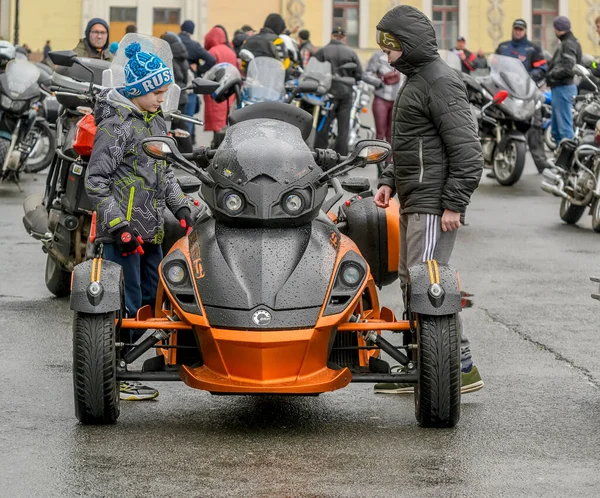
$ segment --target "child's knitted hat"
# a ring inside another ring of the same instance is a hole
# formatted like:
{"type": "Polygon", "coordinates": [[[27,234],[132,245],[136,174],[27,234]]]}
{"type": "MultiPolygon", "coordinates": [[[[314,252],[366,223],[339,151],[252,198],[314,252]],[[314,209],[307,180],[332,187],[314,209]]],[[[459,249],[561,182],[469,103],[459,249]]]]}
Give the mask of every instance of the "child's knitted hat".
{"type": "Polygon", "coordinates": [[[129,59],[124,69],[126,82],[125,87],[125,95],[130,98],[139,97],[152,92],[166,85],[173,83],[173,78],[171,70],[160,58],[153,54],[148,52],[142,52],[140,44],[135,42],[125,47],[125,54],[129,59]]]}

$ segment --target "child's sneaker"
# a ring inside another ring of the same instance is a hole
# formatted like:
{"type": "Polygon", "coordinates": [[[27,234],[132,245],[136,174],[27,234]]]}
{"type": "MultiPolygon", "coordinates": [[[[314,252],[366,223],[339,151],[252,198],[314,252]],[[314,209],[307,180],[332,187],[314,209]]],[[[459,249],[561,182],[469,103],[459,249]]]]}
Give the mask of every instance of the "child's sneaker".
{"type": "MultiPolygon", "coordinates": [[[[476,392],[484,387],[484,383],[476,366],[472,365],[467,371],[461,371],[461,394],[476,392]]],[[[414,384],[398,383],[379,383],[374,386],[374,393],[391,394],[397,394],[410,395],[414,394],[414,384]]],[[[398,371],[402,370],[397,367],[393,367],[398,371]]]]}
{"type": "Polygon", "coordinates": [[[159,393],[156,389],[143,385],[139,382],[120,382],[120,400],[129,401],[147,400],[156,398],[159,394],[159,393]]]}

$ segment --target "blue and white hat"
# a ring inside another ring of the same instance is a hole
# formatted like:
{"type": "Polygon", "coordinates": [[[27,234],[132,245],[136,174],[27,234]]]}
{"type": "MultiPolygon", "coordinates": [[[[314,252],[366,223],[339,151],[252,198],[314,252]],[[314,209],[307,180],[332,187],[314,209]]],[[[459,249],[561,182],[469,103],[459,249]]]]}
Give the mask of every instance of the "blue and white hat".
{"type": "Polygon", "coordinates": [[[171,69],[157,56],[148,52],[142,52],[140,44],[136,42],[129,44],[125,49],[125,54],[129,59],[124,69],[126,82],[125,87],[125,95],[130,98],[139,97],[152,92],[166,85],[173,83],[173,78],[171,69]]]}

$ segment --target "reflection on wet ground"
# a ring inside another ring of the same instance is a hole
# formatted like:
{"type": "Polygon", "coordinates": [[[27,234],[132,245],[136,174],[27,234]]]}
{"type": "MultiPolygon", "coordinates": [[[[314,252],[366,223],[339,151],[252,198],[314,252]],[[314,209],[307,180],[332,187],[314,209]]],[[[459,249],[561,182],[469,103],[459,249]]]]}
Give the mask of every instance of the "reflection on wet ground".
{"type": "Polygon", "coordinates": [[[466,292],[465,291],[461,291],[461,300],[462,308],[469,308],[473,307],[474,303],[473,299],[474,295],[466,292]]]}

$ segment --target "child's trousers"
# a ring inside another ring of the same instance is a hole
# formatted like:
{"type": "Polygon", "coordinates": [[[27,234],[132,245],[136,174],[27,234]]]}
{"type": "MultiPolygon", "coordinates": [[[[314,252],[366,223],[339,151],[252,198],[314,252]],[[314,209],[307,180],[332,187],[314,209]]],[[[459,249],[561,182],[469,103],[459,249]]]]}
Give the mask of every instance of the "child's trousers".
{"type": "MultiPolygon", "coordinates": [[[[128,317],[135,317],[138,310],[145,305],[150,305],[154,309],[159,278],[158,273],[158,267],[163,258],[162,246],[145,242],[142,247],[145,255],[134,254],[127,256],[122,256],[117,244],[104,244],[104,258],[122,266],[124,275],[125,293],[125,306],[128,317]]],[[[144,330],[134,329],[132,336],[133,343],[143,335],[144,330]]]]}

